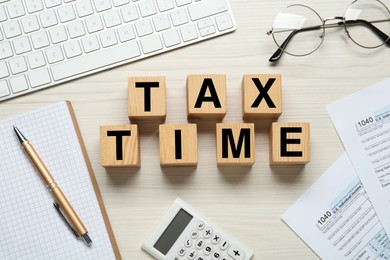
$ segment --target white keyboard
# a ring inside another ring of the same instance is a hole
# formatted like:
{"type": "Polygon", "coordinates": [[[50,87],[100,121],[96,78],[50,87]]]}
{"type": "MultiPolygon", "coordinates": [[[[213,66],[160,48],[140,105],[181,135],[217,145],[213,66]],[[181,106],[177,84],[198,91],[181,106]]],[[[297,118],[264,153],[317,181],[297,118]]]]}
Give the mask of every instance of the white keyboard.
{"type": "Polygon", "coordinates": [[[235,30],[235,23],[228,0],[42,0],[0,0],[0,101],[2,101],[48,87],[115,66],[138,60],[207,39],[215,37],[235,30]]]}

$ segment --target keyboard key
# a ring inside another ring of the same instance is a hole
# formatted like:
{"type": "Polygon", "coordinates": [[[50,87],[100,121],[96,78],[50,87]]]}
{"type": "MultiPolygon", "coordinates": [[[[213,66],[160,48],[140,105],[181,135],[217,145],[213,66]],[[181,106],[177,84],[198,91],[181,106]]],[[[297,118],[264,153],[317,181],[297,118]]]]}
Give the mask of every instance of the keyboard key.
{"type": "Polygon", "coordinates": [[[140,37],[153,33],[153,28],[151,23],[149,19],[145,19],[135,23],[135,27],[138,35],[140,37]]]}
{"type": "Polygon", "coordinates": [[[46,65],[45,59],[41,51],[36,52],[32,53],[27,56],[28,62],[30,66],[31,69],[34,69],[46,65]]]}
{"type": "Polygon", "coordinates": [[[181,40],[178,31],[175,29],[165,32],[162,34],[164,43],[166,47],[173,47],[171,46],[177,45],[181,43],[181,40]]]}
{"type": "Polygon", "coordinates": [[[48,84],[52,81],[51,80],[48,70],[45,68],[43,69],[35,70],[29,73],[28,72],[28,77],[30,84],[32,88],[37,87],[48,84]]]}
{"type": "Polygon", "coordinates": [[[153,17],[153,22],[155,29],[157,32],[168,29],[171,27],[169,16],[167,14],[163,13],[163,14],[153,17]]]}
{"type": "Polygon", "coordinates": [[[0,78],[4,78],[10,75],[6,64],[4,61],[0,61],[0,78]]]}
{"type": "Polygon", "coordinates": [[[137,20],[139,17],[137,9],[135,5],[127,5],[129,6],[122,7],[121,10],[122,18],[125,23],[132,21],[137,20]]]}
{"type": "Polygon", "coordinates": [[[49,41],[49,40],[45,31],[40,31],[31,35],[31,38],[33,46],[36,49],[42,48],[47,46],[50,44],[49,41]]]}
{"type": "Polygon", "coordinates": [[[6,11],[5,10],[3,5],[0,5],[0,22],[6,21],[7,19],[6,11]]]}
{"type": "Polygon", "coordinates": [[[18,93],[24,91],[25,91],[29,88],[28,83],[24,75],[21,75],[16,77],[10,78],[9,82],[13,93],[18,93]]]}
{"type": "Polygon", "coordinates": [[[29,16],[22,18],[21,21],[22,27],[24,32],[27,33],[28,33],[39,30],[40,27],[39,24],[37,17],[34,15],[29,15],[29,16]]]}
{"type": "Polygon", "coordinates": [[[184,26],[180,28],[180,32],[183,40],[185,42],[187,42],[198,38],[198,33],[196,28],[195,25],[191,24],[184,26]]]}
{"type": "Polygon", "coordinates": [[[101,19],[99,15],[95,15],[87,18],[86,18],[85,22],[87,27],[87,29],[89,33],[93,33],[104,29],[101,19]]]}
{"type": "Polygon", "coordinates": [[[203,37],[216,33],[216,29],[215,26],[210,26],[199,30],[200,35],[203,37]]]}
{"type": "Polygon", "coordinates": [[[146,17],[157,13],[156,7],[154,3],[154,0],[143,0],[145,1],[140,2],[138,6],[142,17],[146,17]]]}
{"type": "Polygon", "coordinates": [[[19,23],[17,20],[11,20],[11,21],[4,23],[3,28],[5,36],[5,37],[9,39],[18,36],[22,34],[22,32],[19,23]]]}
{"type": "Polygon", "coordinates": [[[41,23],[42,27],[45,28],[53,26],[57,24],[58,24],[58,22],[56,14],[54,10],[49,10],[39,14],[39,16],[41,23]]]}
{"type": "Polygon", "coordinates": [[[138,45],[135,41],[131,41],[120,45],[118,45],[110,49],[106,49],[83,56],[75,58],[71,60],[57,64],[52,67],[52,74],[55,81],[61,80],[67,78],[81,74],[90,71],[97,69],[100,69],[107,65],[117,63],[140,56],[141,54],[138,45]],[[115,51],[111,50],[115,47],[115,51]]]}
{"type": "Polygon", "coordinates": [[[182,6],[192,3],[192,0],[174,0],[176,1],[176,5],[178,6],[182,6]]]}
{"type": "Polygon", "coordinates": [[[60,61],[64,60],[64,56],[62,52],[62,50],[60,46],[56,45],[56,46],[51,47],[45,50],[46,57],[48,61],[49,64],[55,63],[60,61]]]}
{"type": "Polygon", "coordinates": [[[0,81],[0,97],[4,97],[10,95],[10,93],[7,82],[5,81],[0,81]]]}
{"type": "Polygon", "coordinates": [[[205,0],[188,7],[188,11],[191,18],[191,20],[195,21],[212,15],[227,11],[228,7],[226,3],[226,0],[205,0]]]}
{"type": "Polygon", "coordinates": [[[105,12],[103,15],[103,19],[107,28],[109,28],[120,25],[121,24],[121,20],[119,14],[117,10],[113,10],[111,11],[105,12]]]}
{"type": "Polygon", "coordinates": [[[161,50],[163,47],[161,40],[159,35],[154,35],[141,39],[141,41],[140,41],[143,52],[146,54],[157,51],[157,50],[161,50]]]}
{"type": "Polygon", "coordinates": [[[59,7],[57,10],[58,15],[61,22],[63,23],[76,19],[76,15],[72,5],[66,5],[59,7]]]}
{"type": "Polygon", "coordinates": [[[9,16],[11,19],[16,18],[22,16],[26,14],[24,7],[24,6],[21,0],[17,0],[19,1],[14,1],[8,4],[7,3],[7,8],[9,16]]]}
{"type": "Polygon", "coordinates": [[[202,37],[210,35],[216,33],[216,30],[213,19],[211,18],[207,19],[205,19],[197,23],[197,25],[199,29],[200,34],[202,37]]]}
{"type": "Polygon", "coordinates": [[[119,39],[121,42],[125,42],[130,40],[135,39],[136,36],[134,32],[133,26],[131,24],[127,24],[118,28],[117,27],[117,31],[119,38],[119,39]]]}
{"type": "Polygon", "coordinates": [[[65,28],[64,26],[58,26],[54,28],[49,30],[49,33],[52,43],[55,44],[66,41],[68,39],[65,28]]]}
{"type": "Polygon", "coordinates": [[[65,53],[66,57],[69,59],[74,57],[79,56],[82,54],[82,51],[78,41],[72,41],[65,43],[63,46],[65,53]]]}
{"type": "Polygon", "coordinates": [[[34,13],[43,10],[43,8],[44,8],[41,0],[27,0],[29,1],[25,1],[26,6],[27,10],[30,13],[34,13]]]}
{"type": "Polygon", "coordinates": [[[166,47],[171,47],[177,45],[181,43],[180,37],[176,29],[174,29],[163,33],[162,35],[163,37],[164,43],[166,47]]]}
{"type": "Polygon", "coordinates": [[[85,0],[81,1],[77,1],[75,4],[75,7],[78,15],[80,18],[83,17],[90,15],[94,13],[92,5],[90,1],[91,0],[85,0]]]}
{"type": "Polygon", "coordinates": [[[47,8],[55,7],[56,6],[61,5],[61,0],[44,0],[45,4],[47,8]]]}
{"type": "Polygon", "coordinates": [[[114,45],[118,43],[114,30],[109,30],[99,33],[99,37],[101,41],[101,43],[104,48],[114,45]]]}
{"type": "Polygon", "coordinates": [[[114,0],[113,3],[115,7],[121,6],[126,4],[130,3],[130,0],[114,0]]]}
{"type": "Polygon", "coordinates": [[[13,53],[11,45],[9,42],[2,42],[4,43],[0,43],[0,60],[11,57],[12,55],[13,57],[13,53]]]}
{"type": "Polygon", "coordinates": [[[186,10],[182,8],[182,9],[175,10],[170,12],[171,18],[174,26],[178,26],[189,22],[186,10]]]}
{"type": "Polygon", "coordinates": [[[157,0],[157,5],[160,12],[163,12],[174,8],[175,6],[173,0],[157,0]]]}
{"type": "Polygon", "coordinates": [[[13,43],[14,49],[16,54],[20,54],[25,53],[31,51],[31,46],[29,40],[30,39],[26,36],[24,36],[19,38],[18,38],[13,41],[13,43]]]}
{"type": "Polygon", "coordinates": [[[67,29],[69,34],[69,37],[73,39],[78,37],[83,36],[86,34],[84,26],[82,21],[81,20],[77,20],[77,21],[72,22],[67,25],[67,29]]]}
{"type": "Polygon", "coordinates": [[[100,48],[96,35],[92,35],[82,39],[82,45],[85,53],[87,53],[95,51],[99,49],[101,49],[100,48]]]}
{"type": "Polygon", "coordinates": [[[232,19],[230,15],[230,14],[227,13],[216,17],[215,19],[217,24],[217,27],[219,31],[222,31],[233,28],[234,27],[232,19]]]}
{"type": "Polygon", "coordinates": [[[98,12],[104,11],[112,8],[110,0],[93,0],[97,13],[98,12]]]}

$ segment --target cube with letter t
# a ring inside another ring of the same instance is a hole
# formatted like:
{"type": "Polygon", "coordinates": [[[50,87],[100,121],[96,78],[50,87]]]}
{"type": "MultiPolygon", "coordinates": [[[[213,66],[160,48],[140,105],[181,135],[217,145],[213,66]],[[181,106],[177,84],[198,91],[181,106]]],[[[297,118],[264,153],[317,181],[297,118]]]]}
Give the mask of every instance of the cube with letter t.
{"type": "Polygon", "coordinates": [[[310,160],[310,124],[306,122],[293,122],[295,123],[287,122],[276,122],[271,124],[270,143],[270,165],[297,164],[307,164],[310,160]]]}
{"type": "Polygon", "coordinates": [[[164,121],[166,117],[166,82],[165,77],[159,76],[154,77],[132,77],[128,78],[128,115],[130,120],[135,121],[140,121],[153,120],[164,121]]]}
{"type": "Polygon", "coordinates": [[[136,167],[140,166],[140,143],[138,129],[138,125],[118,125],[114,126],[100,126],[100,137],[101,159],[101,163],[103,167],[136,167]]]}

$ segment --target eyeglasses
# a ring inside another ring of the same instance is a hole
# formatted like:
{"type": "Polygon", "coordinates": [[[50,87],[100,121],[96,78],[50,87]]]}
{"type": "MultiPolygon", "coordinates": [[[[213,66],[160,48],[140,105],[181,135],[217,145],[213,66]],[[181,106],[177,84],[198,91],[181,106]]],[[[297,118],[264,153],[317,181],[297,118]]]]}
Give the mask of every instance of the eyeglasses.
{"type": "Polygon", "coordinates": [[[273,54],[269,60],[271,62],[275,62],[280,59],[283,53],[295,56],[305,56],[310,54],[317,50],[323,41],[325,34],[325,29],[330,28],[344,27],[348,37],[356,44],[364,48],[371,49],[379,47],[383,45],[390,47],[390,12],[386,5],[378,0],[355,0],[348,7],[343,17],[334,17],[322,19],[318,13],[308,6],[300,4],[291,5],[287,7],[277,15],[273,23],[273,29],[266,33],[272,36],[279,49],[273,54]],[[331,23],[327,22],[334,21],[331,23]]]}

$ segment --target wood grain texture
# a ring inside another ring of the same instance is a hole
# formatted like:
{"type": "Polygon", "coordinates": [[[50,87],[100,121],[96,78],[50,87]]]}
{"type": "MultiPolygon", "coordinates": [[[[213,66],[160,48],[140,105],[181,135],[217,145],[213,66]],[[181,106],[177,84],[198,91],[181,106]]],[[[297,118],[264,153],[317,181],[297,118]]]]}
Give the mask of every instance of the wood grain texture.
{"type": "MultiPolygon", "coordinates": [[[[298,2],[291,0],[230,0],[237,24],[237,30],[233,33],[93,75],[45,90],[0,103],[0,119],[2,120],[67,99],[72,102],[79,125],[123,260],[147,260],[153,258],[139,248],[177,196],[186,201],[254,251],[255,259],[319,259],[315,254],[280,218],[284,211],[345,151],[325,109],[325,105],[389,77],[389,49],[384,47],[374,50],[361,49],[348,39],[340,29],[327,29],[323,45],[314,53],[305,57],[293,57],[285,54],[276,66],[267,61],[277,48],[272,39],[265,33],[271,29],[274,17],[284,7],[298,2]],[[255,121],[256,163],[251,167],[218,168],[216,161],[215,123],[210,124],[206,121],[198,124],[198,164],[197,168],[160,168],[158,125],[140,123],[141,167],[134,169],[117,169],[108,171],[100,165],[99,130],[100,125],[129,125],[127,109],[128,77],[164,75],[167,82],[167,111],[166,124],[187,124],[186,91],[186,79],[189,74],[214,74],[225,74],[227,78],[227,96],[228,112],[224,119],[224,123],[242,123],[242,78],[244,74],[281,74],[283,79],[283,113],[277,121],[284,122],[309,122],[311,129],[311,162],[304,166],[287,166],[269,167],[269,122],[255,121]]],[[[339,16],[343,14],[350,2],[333,0],[323,1],[303,0],[298,3],[309,5],[323,17],[339,16]]]]}

